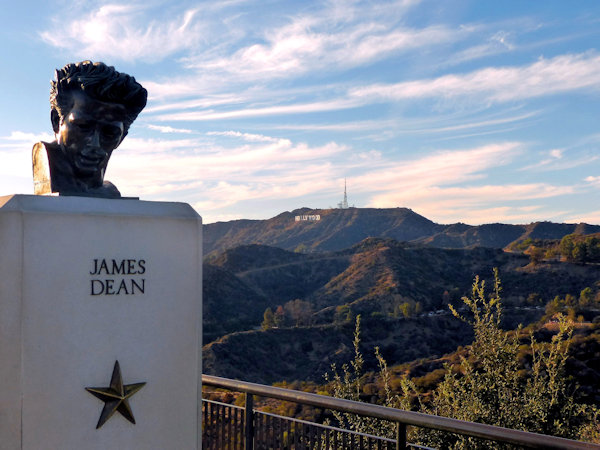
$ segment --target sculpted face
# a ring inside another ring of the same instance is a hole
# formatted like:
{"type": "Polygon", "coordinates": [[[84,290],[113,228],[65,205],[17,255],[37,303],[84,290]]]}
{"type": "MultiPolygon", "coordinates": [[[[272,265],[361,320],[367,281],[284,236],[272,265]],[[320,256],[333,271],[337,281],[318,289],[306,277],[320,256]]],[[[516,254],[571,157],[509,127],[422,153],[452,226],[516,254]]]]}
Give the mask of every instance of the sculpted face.
{"type": "Polygon", "coordinates": [[[87,177],[98,177],[102,179],[112,152],[121,142],[125,135],[124,123],[125,109],[122,105],[97,101],[81,91],[72,92],[74,104],[69,113],[62,118],[58,124],[58,130],[55,129],[57,142],[63,150],[75,173],[80,176],[87,177]]]}

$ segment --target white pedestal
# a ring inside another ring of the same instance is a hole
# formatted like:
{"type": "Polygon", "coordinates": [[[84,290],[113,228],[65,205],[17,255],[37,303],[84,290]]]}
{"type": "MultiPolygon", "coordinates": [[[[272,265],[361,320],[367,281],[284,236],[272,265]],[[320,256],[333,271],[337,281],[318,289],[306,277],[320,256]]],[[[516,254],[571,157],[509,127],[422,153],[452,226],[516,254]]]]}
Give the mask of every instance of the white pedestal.
{"type": "Polygon", "coordinates": [[[0,198],[0,448],[5,449],[201,449],[200,417],[202,276],[201,219],[188,204],[67,197],[16,196],[0,198]],[[147,383],[128,400],[136,423],[131,423],[118,411],[97,430],[96,425],[105,404],[84,389],[88,387],[109,387],[114,365],[118,359],[124,384],[147,383]]]}

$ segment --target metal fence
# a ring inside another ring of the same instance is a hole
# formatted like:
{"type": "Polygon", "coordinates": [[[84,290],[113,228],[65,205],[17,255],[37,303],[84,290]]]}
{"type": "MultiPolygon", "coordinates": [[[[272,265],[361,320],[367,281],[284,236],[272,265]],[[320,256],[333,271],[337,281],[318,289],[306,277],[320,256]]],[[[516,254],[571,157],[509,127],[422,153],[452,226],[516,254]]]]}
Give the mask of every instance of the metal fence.
{"type": "Polygon", "coordinates": [[[344,449],[348,448],[366,450],[396,450],[398,444],[395,440],[311,422],[254,410],[252,422],[245,422],[246,408],[210,400],[203,399],[203,449],[208,450],[244,450],[249,447],[257,450],[278,449],[287,450],[310,449],[344,449]],[[246,429],[246,423],[251,424],[250,429],[246,429]],[[249,445],[253,440],[253,448],[249,445]]]}
{"type": "Polygon", "coordinates": [[[203,448],[223,450],[290,450],[311,449],[326,450],[349,449],[373,449],[396,450],[412,448],[427,449],[406,442],[406,425],[444,431],[470,437],[474,437],[501,443],[507,443],[527,448],[550,449],[600,449],[599,445],[533,433],[402,410],[286,389],[212,376],[203,375],[203,385],[246,393],[245,407],[241,407],[204,399],[202,406],[203,448]],[[382,419],[396,423],[396,439],[384,438],[263,412],[254,409],[253,400],[254,395],[262,397],[288,401],[320,408],[382,419]]]}

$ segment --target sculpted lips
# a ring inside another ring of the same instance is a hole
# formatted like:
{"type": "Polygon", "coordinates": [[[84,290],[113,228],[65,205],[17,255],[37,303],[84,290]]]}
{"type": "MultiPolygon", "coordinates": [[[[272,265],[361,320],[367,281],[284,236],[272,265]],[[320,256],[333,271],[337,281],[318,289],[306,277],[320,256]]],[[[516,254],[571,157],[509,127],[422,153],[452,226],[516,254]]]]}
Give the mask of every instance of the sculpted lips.
{"type": "Polygon", "coordinates": [[[106,157],[106,153],[102,152],[101,155],[94,150],[90,150],[88,154],[84,149],[79,155],[77,159],[78,166],[82,169],[92,170],[96,170],[99,168],[100,164],[106,157]]]}

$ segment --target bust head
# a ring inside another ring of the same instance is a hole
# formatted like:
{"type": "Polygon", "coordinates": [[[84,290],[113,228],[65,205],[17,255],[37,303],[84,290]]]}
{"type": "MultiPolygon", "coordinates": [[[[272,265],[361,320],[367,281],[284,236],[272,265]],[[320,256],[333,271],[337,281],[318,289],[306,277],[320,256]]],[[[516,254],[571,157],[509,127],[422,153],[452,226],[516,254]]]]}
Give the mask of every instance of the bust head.
{"type": "Polygon", "coordinates": [[[51,120],[57,143],[60,147],[62,155],[74,176],[81,180],[89,180],[85,183],[90,187],[97,187],[102,185],[107,164],[113,150],[117,148],[127,134],[129,127],[146,104],[147,92],[133,77],[118,72],[112,67],[100,62],[83,61],[79,63],[69,64],[56,72],[56,80],[51,83],[50,101],[51,105],[51,120]]]}

